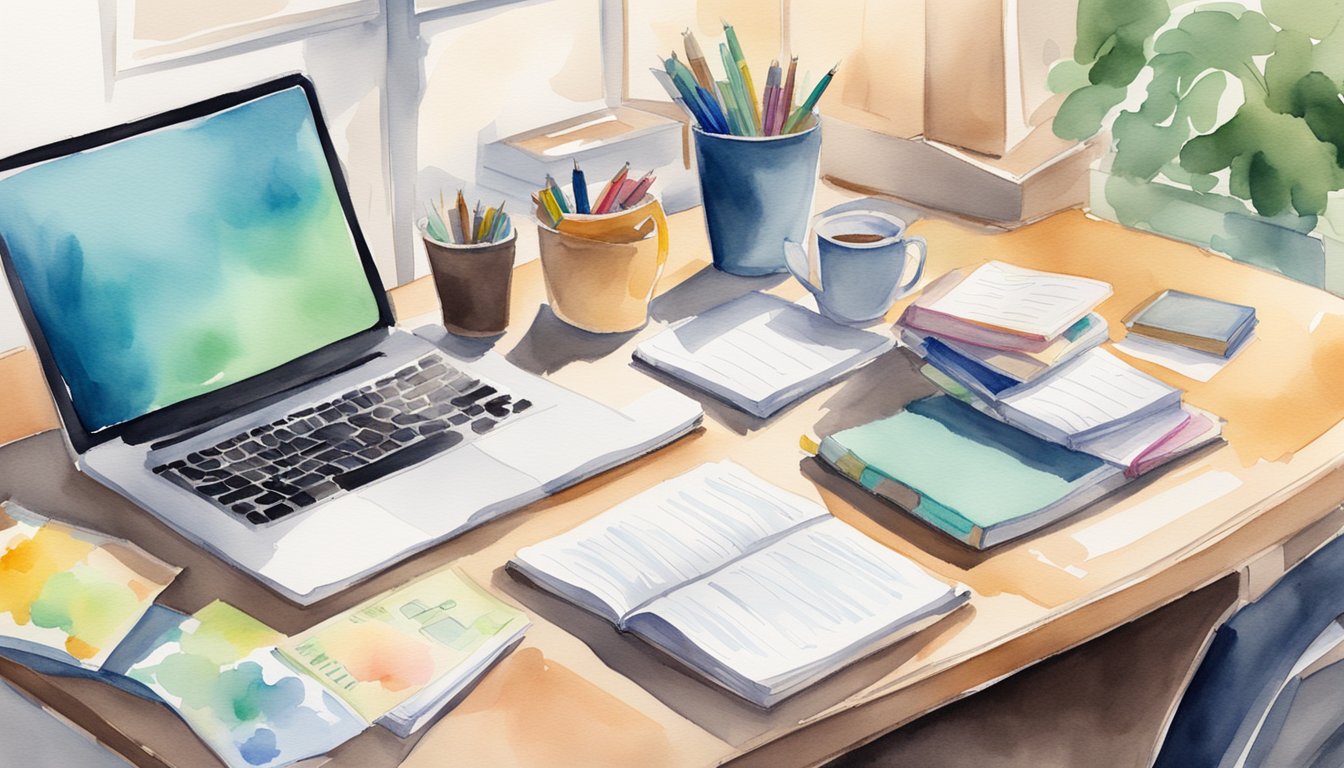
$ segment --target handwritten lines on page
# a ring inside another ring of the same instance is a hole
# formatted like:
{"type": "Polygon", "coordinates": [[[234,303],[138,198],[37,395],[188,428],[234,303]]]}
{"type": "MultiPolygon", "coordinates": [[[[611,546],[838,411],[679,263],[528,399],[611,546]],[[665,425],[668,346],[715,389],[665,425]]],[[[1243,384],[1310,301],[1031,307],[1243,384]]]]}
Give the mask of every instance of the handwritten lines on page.
{"type": "Polygon", "coordinates": [[[880,545],[838,519],[827,519],[760,550],[702,580],[696,581],[649,605],[643,613],[656,614],[720,664],[764,686],[802,666],[842,653],[857,642],[892,625],[893,617],[912,616],[947,598],[952,588],[929,575],[912,562],[880,545]]]}
{"type": "Polygon", "coordinates": [[[797,394],[824,383],[829,377],[874,357],[895,344],[891,337],[839,325],[815,313],[777,297],[753,292],[710,310],[684,324],[662,333],[637,347],[636,356],[648,364],[682,377],[743,408],[745,400],[768,412],[788,398],[789,393],[797,394]]]}
{"type": "Polygon", "coordinates": [[[516,557],[531,569],[583,588],[607,605],[615,622],[633,609],[672,588],[719,567],[757,546],[760,541],[771,539],[803,523],[829,514],[821,505],[769,485],[732,461],[705,465],[637,495],[563,535],[520,551],[516,557]]]}
{"type": "Polygon", "coordinates": [[[978,268],[947,293],[928,305],[928,310],[982,324],[1046,338],[1055,338],[1111,293],[1111,286],[1104,282],[1080,277],[1041,272],[991,260],[978,268]]]}
{"type": "Polygon", "coordinates": [[[1038,422],[1066,437],[1075,435],[1179,402],[1180,391],[1130,366],[1103,349],[1093,349],[1074,362],[1030,387],[1003,398],[999,403],[1011,422],[1014,415],[1025,416],[1029,422],[1038,422]]]}

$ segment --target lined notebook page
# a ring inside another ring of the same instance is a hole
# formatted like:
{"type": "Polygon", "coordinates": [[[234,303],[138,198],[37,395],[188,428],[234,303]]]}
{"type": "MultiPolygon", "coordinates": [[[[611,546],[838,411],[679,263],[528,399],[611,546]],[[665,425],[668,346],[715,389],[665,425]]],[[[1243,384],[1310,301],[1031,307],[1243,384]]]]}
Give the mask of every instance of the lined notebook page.
{"type": "Polygon", "coordinates": [[[809,520],[830,515],[824,506],[771,485],[733,462],[704,465],[635,496],[565,534],[519,551],[514,559],[530,572],[541,572],[558,581],[578,587],[601,599],[616,620],[648,600],[737,558],[766,541],[809,520]]]}
{"type": "Polygon", "coordinates": [[[644,634],[643,616],[656,615],[720,665],[767,687],[797,669],[828,659],[886,629],[905,624],[905,619],[949,598],[953,590],[907,558],[879,544],[842,521],[832,518],[800,530],[710,576],[654,601],[632,619],[644,634]]]}
{"type": "Polygon", "coordinates": [[[686,372],[720,390],[758,402],[863,355],[892,346],[891,338],[839,325],[804,308],[773,296],[753,292],[706,312],[682,326],[670,329],[639,345],[636,355],[655,366],[686,372]]]}
{"type": "Polygon", "coordinates": [[[982,324],[1046,338],[1055,338],[1113,292],[1109,283],[1086,278],[1043,272],[992,261],[978,268],[945,294],[923,307],[928,310],[982,324]]]}
{"type": "Polygon", "coordinates": [[[1015,416],[1042,423],[1064,435],[1073,435],[1180,401],[1180,391],[1132,367],[1103,349],[1096,348],[1035,384],[1001,399],[998,404],[1008,420],[1016,422],[1015,416]]]}

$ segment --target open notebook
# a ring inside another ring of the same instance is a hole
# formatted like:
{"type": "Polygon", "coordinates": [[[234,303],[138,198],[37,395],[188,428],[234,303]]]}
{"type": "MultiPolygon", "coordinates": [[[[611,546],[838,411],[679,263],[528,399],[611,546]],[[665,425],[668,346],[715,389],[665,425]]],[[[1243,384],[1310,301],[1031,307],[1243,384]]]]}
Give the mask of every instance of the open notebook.
{"type": "Polygon", "coordinates": [[[968,599],[968,592],[937,579],[916,564],[831,516],[823,506],[775,487],[730,461],[706,465],[649,489],[563,535],[519,551],[508,565],[541,587],[641,637],[719,685],[765,708],[861,657],[917,631],[968,599]]]}

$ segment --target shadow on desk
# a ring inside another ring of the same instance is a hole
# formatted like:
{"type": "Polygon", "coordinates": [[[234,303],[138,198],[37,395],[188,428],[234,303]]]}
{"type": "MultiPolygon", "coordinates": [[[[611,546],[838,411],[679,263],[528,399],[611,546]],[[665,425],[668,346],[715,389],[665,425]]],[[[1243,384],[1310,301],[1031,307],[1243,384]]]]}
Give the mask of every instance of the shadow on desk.
{"type": "Polygon", "coordinates": [[[706,266],[692,276],[653,299],[650,305],[650,319],[670,324],[693,317],[752,291],[763,291],[780,284],[789,277],[786,273],[753,277],[732,276],[711,266],[706,266]]]}
{"type": "Polygon", "coordinates": [[[578,329],[559,319],[547,303],[539,307],[531,325],[518,342],[505,356],[509,362],[529,372],[539,375],[555,372],[574,362],[591,362],[603,358],[617,350],[636,334],[639,330],[622,333],[597,334],[578,329]]]}
{"type": "Polygon", "coordinates": [[[936,623],[910,637],[850,665],[765,711],[712,684],[634,635],[619,631],[606,621],[539,588],[521,576],[500,568],[493,573],[490,585],[584,642],[604,664],[635,682],[674,711],[728,743],[740,747],[769,732],[786,728],[837,704],[873,684],[901,665],[947,641],[974,619],[975,609],[967,603],[936,623]]]}

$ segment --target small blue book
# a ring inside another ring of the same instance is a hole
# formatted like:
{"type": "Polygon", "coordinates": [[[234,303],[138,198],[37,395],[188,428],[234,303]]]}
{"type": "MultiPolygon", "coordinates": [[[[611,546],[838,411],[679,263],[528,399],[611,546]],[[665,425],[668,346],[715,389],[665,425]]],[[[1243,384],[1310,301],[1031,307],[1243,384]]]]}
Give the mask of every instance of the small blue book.
{"type": "Polygon", "coordinates": [[[818,456],[860,486],[908,511],[916,518],[979,550],[1031,533],[1069,515],[1127,483],[1122,469],[1094,457],[1041,439],[992,418],[951,396],[938,395],[911,402],[904,410],[892,416],[823,437],[818,456]]]}
{"type": "Polygon", "coordinates": [[[1226,302],[1175,290],[1167,290],[1142,305],[1124,320],[1125,325],[1133,333],[1226,357],[1237,350],[1242,342],[1249,337],[1256,323],[1256,313],[1253,307],[1226,302]]]}

